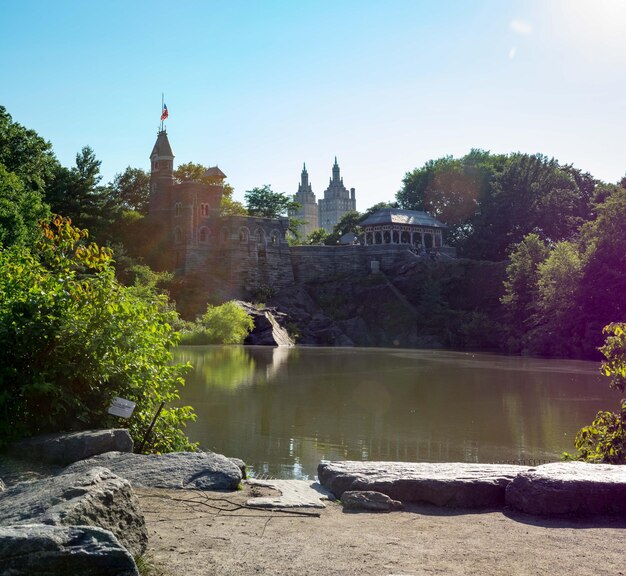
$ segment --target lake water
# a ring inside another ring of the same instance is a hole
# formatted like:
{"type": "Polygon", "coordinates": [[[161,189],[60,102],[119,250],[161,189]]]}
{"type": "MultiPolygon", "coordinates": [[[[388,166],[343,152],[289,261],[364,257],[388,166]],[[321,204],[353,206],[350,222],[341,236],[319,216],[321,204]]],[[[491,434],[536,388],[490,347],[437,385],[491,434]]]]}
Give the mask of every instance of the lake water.
{"type": "Polygon", "coordinates": [[[314,478],[319,460],[358,460],[498,462],[534,459],[557,460],[563,451],[574,452],[573,441],[577,429],[591,422],[598,410],[616,410],[619,393],[609,390],[608,379],[599,376],[597,362],[551,360],[448,351],[350,348],[186,347],[176,349],[174,360],[194,365],[181,392],[183,403],[193,405],[199,418],[187,428],[190,438],[203,448],[243,459],[257,477],[264,475],[279,478],[314,478]]]}

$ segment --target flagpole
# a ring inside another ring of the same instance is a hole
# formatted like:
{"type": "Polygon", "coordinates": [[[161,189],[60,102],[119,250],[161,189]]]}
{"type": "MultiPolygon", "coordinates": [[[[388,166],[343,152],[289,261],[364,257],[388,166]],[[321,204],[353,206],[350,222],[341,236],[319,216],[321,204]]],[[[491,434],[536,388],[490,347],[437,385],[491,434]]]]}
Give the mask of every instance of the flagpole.
{"type": "MultiPolygon", "coordinates": [[[[164,94],[162,91],[162,102],[161,111],[161,115],[162,117],[164,106],[164,94]]],[[[162,118],[161,121],[161,131],[163,131],[164,124],[162,123],[164,122],[162,118]]]]}

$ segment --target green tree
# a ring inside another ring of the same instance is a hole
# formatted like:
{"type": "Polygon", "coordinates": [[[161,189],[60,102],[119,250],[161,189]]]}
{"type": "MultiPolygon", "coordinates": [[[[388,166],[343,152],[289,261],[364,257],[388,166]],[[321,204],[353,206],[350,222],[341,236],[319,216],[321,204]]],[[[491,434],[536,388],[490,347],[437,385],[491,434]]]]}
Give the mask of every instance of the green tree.
{"type": "Polygon", "coordinates": [[[150,190],[150,174],[144,170],[128,166],[123,173],[117,174],[108,188],[111,202],[118,210],[133,210],[145,215],[148,211],[148,207],[150,190]]]}
{"type": "Polygon", "coordinates": [[[360,221],[363,219],[363,215],[357,211],[348,211],[343,214],[338,223],[333,227],[333,231],[326,236],[324,243],[328,245],[333,245],[337,244],[343,235],[351,232],[358,236],[361,232],[361,229],[359,225],[360,221]]]}
{"type": "Polygon", "coordinates": [[[380,202],[375,204],[366,210],[363,214],[363,219],[381,210],[391,208],[399,208],[398,202],[380,202]]]}
{"type": "MultiPolygon", "coordinates": [[[[620,403],[620,408],[619,412],[599,411],[591,425],[582,428],[576,435],[575,442],[578,453],[575,457],[580,460],[613,464],[626,464],[626,400],[622,399],[620,403]]],[[[606,326],[603,331],[607,335],[605,343],[600,349],[605,358],[600,370],[603,374],[611,378],[610,387],[623,392],[626,387],[626,323],[614,323],[606,326]]],[[[567,453],[565,457],[572,458],[567,453]]]]}
{"type": "Polygon", "coordinates": [[[286,216],[290,210],[295,210],[299,208],[299,204],[286,194],[277,192],[273,192],[269,184],[262,187],[256,187],[251,190],[245,192],[244,197],[247,210],[249,215],[270,218],[278,218],[282,216],[286,216]]]}
{"type": "Polygon", "coordinates": [[[547,241],[554,242],[572,238],[583,221],[583,217],[588,211],[588,199],[580,190],[570,169],[562,169],[557,161],[538,154],[532,155],[518,153],[510,156],[508,162],[502,170],[494,173],[489,185],[488,195],[481,203],[479,212],[472,222],[473,232],[463,246],[465,253],[473,257],[491,260],[504,260],[511,245],[520,242],[527,233],[534,232],[547,241]]]}
{"type": "Polygon", "coordinates": [[[585,356],[594,356],[596,348],[602,344],[602,327],[617,319],[626,318],[626,247],[626,190],[622,188],[613,188],[603,201],[594,205],[595,219],[583,225],[579,234],[579,242],[583,263],[576,307],[579,313],[577,320],[577,334],[585,356]]]}
{"type": "Polygon", "coordinates": [[[23,183],[15,173],[8,171],[0,162],[0,245],[5,247],[15,244],[27,244],[32,243],[38,234],[38,221],[48,215],[49,211],[47,206],[43,203],[41,195],[35,191],[26,189],[23,183]]]}
{"type": "Polygon", "coordinates": [[[177,315],[168,309],[165,297],[132,287],[124,287],[115,280],[110,250],[87,243],[87,233],[72,226],[67,218],[55,217],[53,221],[43,226],[40,240],[34,248],[19,246],[0,250],[0,343],[3,351],[3,361],[0,365],[0,443],[6,443],[17,437],[63,430],[76,430],[115,425],[106,411],[113,397],[120,396],[136,402],[137,407],[129,425],[135,441],[140,439],[161,401],[168,404],[157,423],[152,450],[167,451],[191,447],[183,431],[185,423],[194,417],[191,408],[171,406],[178,398],[177,388],[183,384],[181,366],[171,364],[170,349],[178,340],[171,326],[177,315]]]}
{"type": "Polygon", "coordinates": [[[85,146],[76,156],[76,165],[70,169],[60,167],[57,172],[57,176],[53,185],[46,190],[46,198],[54,212],[70,218],[77,227],[89,229],[91,236],[100,242],[104,243],[111,240],[114,233],[113,225],[118,215],[116,203],[112,199],[110,190],[106,187],[99,184],[102,178],[100,174],[101,161],[97,159],[94,152],[89,146],[85,146]]]}
{"type": "Polygon", "coordinates": [[[324,244],[328,234],[324,228],[319,228],[312,231],[307,237],[304,244],[311,245],[320,245],[324,244]]]}
{"type": "Polygon", "coordinates": [[[537,265],[537,286],[538,290],[535,315],[530,319],[533,326],[526,338],[525,350],[530,353],[554,356],[571,356],[578,344],[576,330],[579,314],[576,306],[582,271],[582,261],[576,245],[569,242],[559,242],[554,247],[546,259],[537,265]]]}
{"type": "Polygon", "coordinates": [[[548,256],[549,250],[544,241],[536,234],[528,234],[512,250],[506,272],[507,276],[504,285],[505,292],[501,299],[506,315],[506,322],[508,329],[508,339],[507,348],[512,351],[520,351],[522,336],[530,329],[529,322],[534,316],[539,295],[538,280],[539,276],[538,267],[548,256]]]}
{"type": "Polygon", "coordinates": [[[39,136],[35,131],[28,129],[13,121],[5,107],[0,106],[0,162],[8,172],[14,173],[22,183],[25,191],[33,191],[42,194],[55,178],[58,166],[58,162],[55,157],[50,143],[39,136]]]}

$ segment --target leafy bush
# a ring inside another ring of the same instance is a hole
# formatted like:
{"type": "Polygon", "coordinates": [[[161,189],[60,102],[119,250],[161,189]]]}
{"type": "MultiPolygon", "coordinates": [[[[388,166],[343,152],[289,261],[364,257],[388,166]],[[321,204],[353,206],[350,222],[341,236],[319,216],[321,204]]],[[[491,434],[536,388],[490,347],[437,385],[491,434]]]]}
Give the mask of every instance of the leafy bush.
{"type": "Polygon", "coordinates": [[[196,345],[221,344],[242,344],[245,338],[254,327],[254,323],[251,317],[234,301],[230,301],[218,306],[208,305],[205,313],[194,323],[187,323],[188,329],[181,333],[181,344],[196,345]]]}
{"type": "MultiPolygon", "coordinates": [[[[575,445],[578,451],[577,459],[592,462],[601,462],[615,464],[626,464],[626,400],[622,399],[620,403],[620,412],[600,411],[590,425],[583,428],[576,434],[575,445]]],[[[610,386],[615,389],[622,391],[626,388],[626,323],[614,323],[605,327],[603,331],[607,336],[604,346],[600,348],[606,359],[602,365],[601,370],[604,375],[612,378],[610,386]]]]}
{"type": "Polygon", "coordinates": [[[168,451],[193,448],[182,430],[187,422],[195,418],[191,407],[171,407],[170,403],[178,399],[177,387],[183,385],[183,366],[171,364],[170,348],[177,343],[177,336],[171,326],[176,314],[167,309],[165,297],[144,289],[122,286],[115,278],[110,250],[86,243],[87,232],[73,227],[68,219],[57,217],[50,223],[42,225],[40,242],[32,249],[16,246],[0,250],[0,346],[3,351],[3,361],[0,365],[0,445],[16,438],[45,432],[64,431],[119,425],[119,421],[108,415],[107,410],[113,397],[120,396],[136,402],[135,412],[127,424],[136,442],[141,438],[161,402],[166,403],[153,433],[151,450],[168,451]]]}

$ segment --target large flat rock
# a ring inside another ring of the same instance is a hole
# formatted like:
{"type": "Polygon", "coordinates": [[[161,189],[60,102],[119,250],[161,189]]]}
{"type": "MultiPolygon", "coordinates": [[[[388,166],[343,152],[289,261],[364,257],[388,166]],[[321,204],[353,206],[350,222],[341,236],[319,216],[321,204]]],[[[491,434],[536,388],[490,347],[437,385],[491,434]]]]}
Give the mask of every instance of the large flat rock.
{"type": "Polygon", "coordinates": [[[133,441],[127,429],[99,429],[76,432],[51,434],[29,438],[13,444],[9,449],[9,454],[13,457],[54,464],[65,465],[100,454],[113,451],[126,452],[133,452],[133,441]]]}
{"type": "Polygon", "coordinates": [[[322,462],[318,467],[318,476],[321,484],[327,488],[339,499],[345,491],[374,491],[382,493],[395,500],[406,502],[430,503],[439,506],[459,508],[479,508],[502,507],[505,502],[505,488],[516,475],[528,469],[524,466],[457,463],[420,463],[344,461],[340,462],[322,462]]]}
{"type": "Polygon", "coordinates": [[[129,482],[105,468],[90,468],[89,470],[65,474],[38,480],[18,483],[0,493],[0,525],[9,525],[40,524],[69,526],[75,525],[98,526],[112,532],[122,545],[134,556],[141,555],[147,547],[148,535],[144,518],[137,499],[129,482]]]}
{"type": "Polygon", "coordinates": [[[122,546],[111,532],[102,528],[90,526],[54,526],[38,524],[0,527],[0,574],[8,576],[66,576],[70,575],[91,576],[139,576],[134,560],[127,550],[122,546]]]}
{"type": "Polygon", "coordinates": [[[172,489],[230,490],[236,490],[242,479],[242,473],[239,467],[229,459],[220,454],[204,452],[183,452],[158,455],[146,455],[113,452],[104,454],[73,464],[66,469],[67,472],[89,469],[94,466],[104,466],[120,476],[127,479],[135,486],[172,489]]]}
{"type": "Polygon", "coordinates": [[[506,488],[506,503],[510,508],[530,514],[541,515],[578,514],[584,515],[593,514],[626,514],[626,466],[587,463],[581,462],[563,462],[542,465],[519,474],[506,488]]]}

